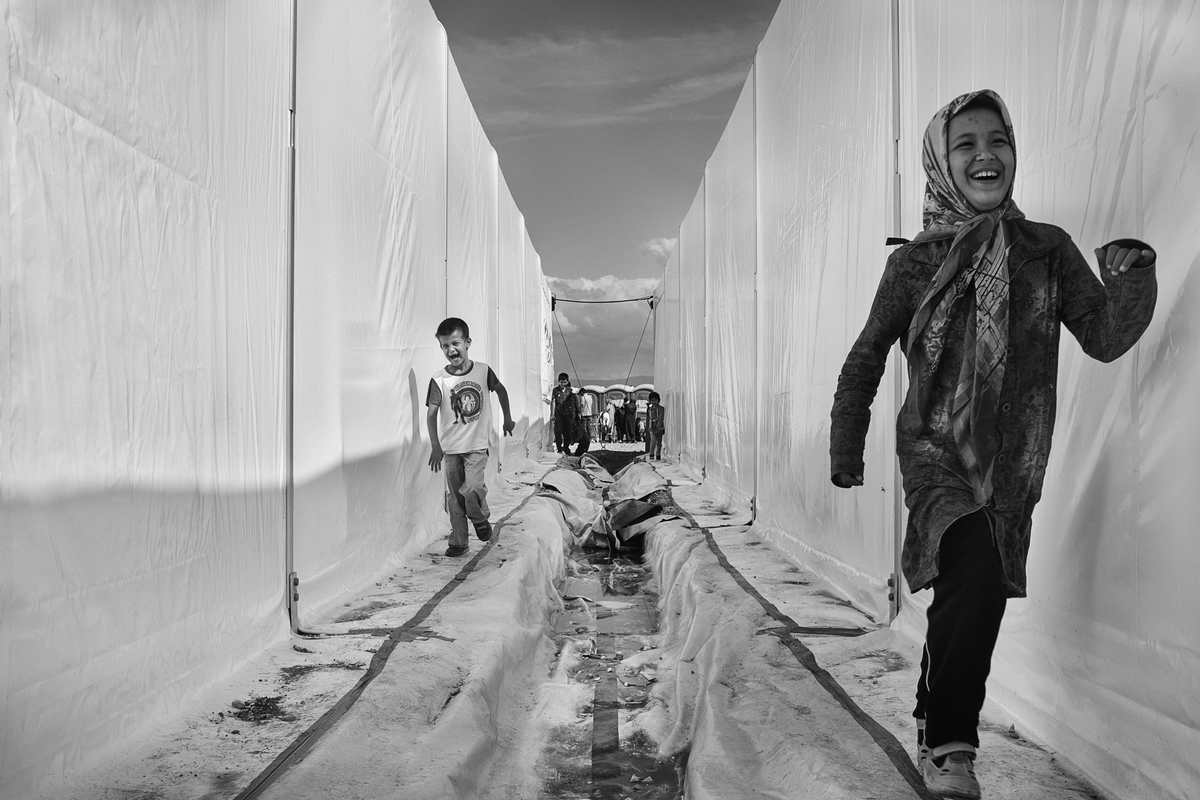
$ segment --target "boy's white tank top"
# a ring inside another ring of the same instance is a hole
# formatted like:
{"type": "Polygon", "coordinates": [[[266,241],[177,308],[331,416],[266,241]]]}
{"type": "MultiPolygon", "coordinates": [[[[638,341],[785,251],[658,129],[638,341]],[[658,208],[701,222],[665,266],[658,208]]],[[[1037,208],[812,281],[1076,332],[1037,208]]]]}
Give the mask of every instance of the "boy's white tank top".
{"type": "Polygon", "coordinates": [[[492,415],[488,381],[489,366],[481,361],[474,361],[471,371],[461,375],[451,375],[441,368],[433,377],[441,392],[442,401],[439,412],[439,438],[443,451],[454,455],[488,449],[492,426],[492,415]]]}

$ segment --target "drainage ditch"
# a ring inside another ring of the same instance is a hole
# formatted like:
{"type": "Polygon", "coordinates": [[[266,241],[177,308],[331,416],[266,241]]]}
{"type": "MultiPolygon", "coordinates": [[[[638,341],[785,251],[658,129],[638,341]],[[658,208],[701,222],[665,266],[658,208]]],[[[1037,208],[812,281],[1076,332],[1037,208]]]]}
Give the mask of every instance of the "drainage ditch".
{"type": "MultiPolygon", "coordinates": [[[[538,766],[543,800],[672,800],[682,798],[686,752],[667,759],[657,757],[658,746],[631,719],[648,705],[657,674],[654,666],[625,660],[635,653],[652,649],[658,627],[657,594],[650,586],[651,572],[642,562],[644,535],[636,535],[617,547],[578,547],[568,554],[569,574],[558,585],[564,608],[551,616],[550,629],[557,653],[552,677],[575,713],[551,726],[538,766]]],[[[603,450],[589,454],[612,475],[637,458],[638,453],[603,450]]]]}
{"type": "Polygon", "coordinates": [[[646,707],[655,678],[654,668],[622,664],[628,655],[647,649],[657,629],[656,594],[648,589],[649,570],[641,563],[640,551],[624,549],[617,556],[605,549],[573,555],[579,575],[565,579],[561,588],[565,608],[554,615],[550,625],[557,650],[556,675],[572,686],[584,702],[573,721],[552,728],[538,769],[543,788],[540,797],[555,800],[586,798],[593,800],[664,800],[683,797],[682,778],[686,756],[659,760],[655,743],[630,723],[630,715],[646,707]]]}

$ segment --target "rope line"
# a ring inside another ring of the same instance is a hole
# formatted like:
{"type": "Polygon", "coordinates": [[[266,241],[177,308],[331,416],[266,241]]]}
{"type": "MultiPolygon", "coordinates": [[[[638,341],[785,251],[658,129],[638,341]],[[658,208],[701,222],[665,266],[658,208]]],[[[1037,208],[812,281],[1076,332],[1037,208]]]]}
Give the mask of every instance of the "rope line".
{"type": "Polygon", "coordinates": [[[613,300],[577,300],[564,298],[553,296],[554,302],[560,302],[582,304],[609,304],[616,303],[639,302],[645,300],[654,300],[654,295],[641,297],[613,300]]]}
{"type": "Polygon", "coordinates": [[[629,379],[636,363],[636,358],[640,349],[640,345],[642,341],[653,311],[652,305],[644,324],[642,332],[637,345],[625,383],[627,387],[629,384],[629,379]]]}
{"type": "Polygon", "coordinates": [[[582,384],[580,380],[567,344],[564,332],[556,310],[555,309],[554,314],[555,321],[558,325],[560,338],[567,353],[569,361],[571,365],[572,371],[575,375],[576,382],[582,390],[582,384]]]}

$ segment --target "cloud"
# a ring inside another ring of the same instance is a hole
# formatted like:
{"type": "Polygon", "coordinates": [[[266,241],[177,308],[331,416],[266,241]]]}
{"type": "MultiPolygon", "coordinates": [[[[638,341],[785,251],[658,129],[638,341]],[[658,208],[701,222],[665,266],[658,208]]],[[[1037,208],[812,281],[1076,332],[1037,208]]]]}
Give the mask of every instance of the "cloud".
{"type": "Polygon", "coordinates": [[[660,266],[665,266],[677,246],[678,238],[670,238],[660,237],[648,241],[642,244],[641,250],[643,254],[650,256],[660,266]]]}
{"type": "Polygon", "coordinates": [[[607,275],[597,279],[582,277],[570,279],[546,276],[547,285],[555,296],[587,301],[606,300],[621,300],[648,296],[652,294],[660,279],[656,277],[648,278],[619,278],[613,275],[607,275]]]}
{"type": "Polygon", "coordinates": [[[579,333],[579,328],[569,317],[568,312],[565,308],[556,310],[557,316],[557,322],[555,323],[554,330],[556,333],[560,331],[565,334],[572,334],[579,333]]]}
{"type": "Polygon", "coordinates": [[[744,26],[666,36],[620,37],[609,34],[592,36],[576,33],[567,37],[525,36],[495,40],[465,36],[453,46],[456,65],[473,88],[472,101],[489,135],[503,137],[634,120],[661,119],[743,84],[752,62],[745,54],[753,53],[762,32],[756,27],[744,26]]]}
{"type": "Polygon", "coordinates": [[[686,105],[704,100],[736,87],[740,87],[747,79],[747,70],[744,64],[735,64],[723,71],[671,83],[659,89],[644,101],[627,108],[628,113],[641,114],[686,105]]]}

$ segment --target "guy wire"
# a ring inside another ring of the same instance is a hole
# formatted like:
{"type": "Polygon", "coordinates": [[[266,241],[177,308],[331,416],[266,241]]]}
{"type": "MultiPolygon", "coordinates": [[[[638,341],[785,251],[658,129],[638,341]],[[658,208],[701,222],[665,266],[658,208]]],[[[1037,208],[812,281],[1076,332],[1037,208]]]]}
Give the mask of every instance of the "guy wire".
{"type": "Polygon", "coordinates": [[[558,325],[561,340],[567,353],[569,361],[572,367],[572,371],[575,375],[576,382],[582,391],[582,383],[581,383],[566,341],[565,335],[557,314],[556,310],[553,311],[555,321],[558,325]]]}
{"type": "Polygon", "coordinates": [[[625,383],[627,387],[629,384],[629,379],[632,374],[632,371],[636,363],[636,358],[640,350],[640,346],[649,323],[651,314],[653,314],[653,306],[652,304],[650,310],[648,313],[647,318],[644,324],[642,332],[638,342],[625,383]]]}

